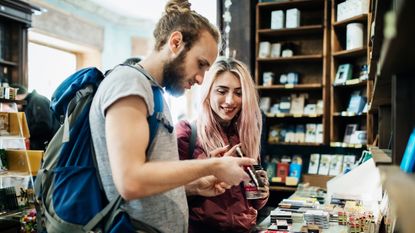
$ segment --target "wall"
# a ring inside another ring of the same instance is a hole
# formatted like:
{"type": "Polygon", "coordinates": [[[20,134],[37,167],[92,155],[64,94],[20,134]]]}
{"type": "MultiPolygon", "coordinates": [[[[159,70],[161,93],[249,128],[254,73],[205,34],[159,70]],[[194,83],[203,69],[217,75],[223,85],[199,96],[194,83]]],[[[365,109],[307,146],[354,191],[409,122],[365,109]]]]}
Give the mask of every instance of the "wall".
{"type": "MultiPolygon", "coordinates": [[[[152,45],[152,32],[155,22],[147,20],[135,20],[116,14],[90,2],[81,0],[32,0],[31,3],[35,4],[47,10],[40,15],[34,15],[32,28],[29,30],[38,34],[42,34],[73,45],[68,47],[60,47],[61,43],[52,44],[53,47],[59,47],[79,53],[80,58],[86,58],[85,62],[81,62],[78,68],[91,65],[100,67],[104,70],[108,69],[121,62],[132,55],[146,55],[144,54],[132,54],[133,45],[132,44],[133,38],[139,38],[150,43],[143,43],[145,47],[152,45]]],[[[137,51],[146,51],[151,48],[141,48],[137,51]]],[[[44,44],[51,40],[46,41],[37,41],[44,44]]]]}
{"type": "MultiPolygon", "coordinates": [[[[254,50],[255,51],[254,44],[255,46],[255,24],[256,4],[257,0],[233,0],[230,7],[230,11],[232,18],[230,25],[231,29],[229,37],[230,45],[230,54],[232,57],[233,51],[237,52],[235,58],[240,60],[244,62],[248,67],[248,68],[254,78],[254,72],[255,66],[254,62],[255,58],[254,50]]],[[[218,0],[218,6],[219,11],[218,16],[222,16],[224,13],[224,4],[225,0],[218,0]]],[[[220,17],[218,22],[223,32],[224,24],[222,17],[220,17]]]]}

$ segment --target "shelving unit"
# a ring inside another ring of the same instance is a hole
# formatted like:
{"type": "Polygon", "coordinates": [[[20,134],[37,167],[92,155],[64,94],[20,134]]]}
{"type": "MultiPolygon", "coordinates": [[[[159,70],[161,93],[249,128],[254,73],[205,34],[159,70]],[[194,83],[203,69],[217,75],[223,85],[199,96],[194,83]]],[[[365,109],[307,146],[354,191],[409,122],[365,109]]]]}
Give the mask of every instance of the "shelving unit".
{"type": "MultiPolygon", "coordinates": [[[[290,112],[265,112],[267,117],[265,126],[268,132],[275,125],[291,126],[304,125],[305,129],[307,124],[322,124],[322,142],[296,142],[274,141],[268,137],[269,148],[279,148],[280,155],[284,155],[289,147],[290,155],[303,154],[303,166],[308,166],[308,150],[317,151],[319,147],[329,144],[329,86],[329,62],[330,56],[329,43],[330,39],[329,14],[329,1],[323,0],[295,0],[290,1],[266,2],[258,3],[256,9],[256,28],[255,35],[256,39],[255,80],[260,96],[270,98],[270,105],[279,104],[282,98],[290,97],[294,94],[298,96],[302,94],[307,96],[304,105],[311,104],[317,104],[319,100],[323,101],[322,110],[311,113],[288,111],[290,112]],[[283,27],[279,29],[271,29],[272,11],[283,10],[285,22],[287,9],[297,8],[300,13],[300,22],[298,27],[292,28],[283,27]],[[289,44],[293,47],[293,55],[286,57],[281,56],[273,57],[259,57],[260,42],[281,43],[281,52],[284,48],[284,45],[289,44]],[[294,72],[299,75],[299,82],[295,84],[280,83],[280,75],[294,72]],[[264,85],[263,76],[265,72],[274,72],[274,79],[271,85],[264,85]]],[[[295,191],[295,187],[278,187],[270,187],[275,191],[295,191]]]]}
{"type": "MultiPolygon", "coordinates": [[[[256,38],[256,49],[257,53],[255,79],[261,97],[271,97],[271,105],[277,103],[281,97],[293,94],[309,94],[309,102],[315,102],[320,99],[324,101],[328,96],[325,87],[327,81],[328,67],[328,35],[327,19],[328,8],[327,1],[319,0],[295,0],[297,1],[257,3],[256,38]],[[300,27],[292,28],[271,29],[271,15],[272,11],[279,10],[285,11],[292,8],[297,8],[300,12],[300,27]],[[289,42],[294,43],[295,47],[293,56],[287,57],[263,58],[258,58],[259,42],[268,41],[271,43],[281,43],[283,47],[285,42],[289,42]],[[289,72],[295,72],[299,74],[299,84],[281,84],[278,82],[280,75],[289,72]],[[275,75],[274,82],[270,86],[263,85],[262,77],[264,72],[273,72],[275,75]]],[[[325,105],[323,114],[312,114],[266,113],[272,123],[277,123],[279,119],[292,122],[294,124],[297,122],[304,123],[304,120],[311,120],[311,122],[323,124],[323,143],[328,143],[328,122],[327,109],[325,105]]],[[[310,145],[310,143],[296,143],[300,146],[304,144],[310,145]]]]}
{"type": "Polygon", "coordinates": [[[352,93],[359,91],[363,97],[367,98],[367,104],[371,99],[371,94],[373,83],[373,79],[359,79],[360,66],[369,64],[370,60],[369,54],[370,50],[368,35],[370,36],[371,6],[368,13],[355,16],[337,22],[337,5],[346,1],[344,0],[331,0],[331,65],[330,84],[331,88],[330,109],[330,145],[335,146],[357,148],[365,147],[366,144],[357,143],[354,146],[344,142],[344,138],[347,126],[357,124],[359,130],[366,131],[367,137],[367,145],[374,141],[372,129],[373,120],[373,116],[369,111],[357,112],[348,112],[348,107],[352,93]],[[347,25],[351,23],[362,23],[363,27],[363,46],[351,49],[346,49],[346,43],[347,25]],[[341,64],[351,64],[353,68],[351,79],[339,84],[335,83],[337,70],[341,64]]]}
{"type": "Polygon", "coordinates": [[[0,0],[0,78],[1,82],[16,83],[27,85],[27,50],[28,36],[27,30],[31,25],[31,21],[32,13],[41,9],[26,2],[18,0],[0,0]]]}
{"type": "MultiPolygon", "coordinates": [[[[414,71],[415,63],[413,58],[415,55],[415,49],[412,42],[415,41],[415,35],[412,30],[413,26],[412,23],[415,19],[412,9],[414,9],[415,5],[413,1],[405,0],[397,0],[395,1],[388,1],[383,4],[378,3],[377,8],[385,12],[384,22],[381,17],[376,17],[375,22],[375,29],[384,25],[383,31],[376,36],[382,43],[378,46],[381,47],[378,64],[373,68],[376,72],[375,82],[372,101],[370,105],[370,109],[378,114],[377,124],[379,139],[378,147],[382,150],[392,149],[392,163],[399,165],[400,163],[410,134],[415,126],[415,91],[414,71]]],[[[374,40],[374,44],[379,43],[374,40]]]]}
{"type": "MultiPolygon", "coordinates": [[[[27,78],[28,68],[28,63],[27,59],[28,51],[28,29],[31,25],[32,14],[37,11],[41,9],[30,4],[26,1],[16,0],[0,0],[0,83],[18,83],[27,86],[28,82],[27,78]]],[[[8,128],[8,135],[3,131],[0,137],[0,149],[6,149],[8,164],[8,169],[7,173],[0,175],[1,185],[14,184],[16,178],[21,181],[21,184],[29,184],[28,179],[33,186],[33,176],[36,172],[40,163],[42,152],[30,152],[26,150],[26,140],[29,136],[28,127],[24,113],[14,112],[4,112],[7,111],[17,111],[17,104],[22,104],[25,102],[7,99],[0,99],[0,111],[3,115],[3,120],[8,120],[6,128],[3,124],[3,129],[8,128]],[[37,167],[33,164],[34,160],[33,156],[37,158],[37,167]]],[[[10,215],[10,210],[18,208],[17,203],[5,207],[6,215],[10,215]]],[[[20,188],[16,187],[16,193],[20,192],[20,188]]]]}
{"type": "Polygon", "coordinates": [[[393,213],[389,213],[392,220],[396,217],[399,232],[410,233],[415,231],[415,223],[412,218],[415,207],[415,203],[413,199],[413,194],[415,190],[415,175],[404,173],[399,167],[411,132],[415,126],[415,87],[414,72],[415,62],[413,58],[415,54],[413,24],[415,17],[413,10],[415,6],[415,2],[410,0],[391,0],[376,4],[377,14],[374,19],[374,25],[376,38],[373,42],[373,46],[380,48],[380,52],[374,52],[374,60],[371,65],[375,79],[370,110],[376,113],[377,117],[378,139],[378,147],[374,147],[375,154],[389,163],[393,163],[396,166],[380,166],[383,187],[387,191],[389,199],[389,205],[393,213]]]}

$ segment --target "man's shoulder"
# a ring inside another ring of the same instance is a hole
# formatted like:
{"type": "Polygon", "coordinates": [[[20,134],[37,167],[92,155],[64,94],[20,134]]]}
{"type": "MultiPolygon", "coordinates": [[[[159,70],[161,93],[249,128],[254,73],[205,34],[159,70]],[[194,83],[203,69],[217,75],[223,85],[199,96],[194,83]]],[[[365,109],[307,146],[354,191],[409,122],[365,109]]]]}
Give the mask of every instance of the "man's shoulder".
{"type": "Polygon", "coordinates": [[[151,92],[151,83],[144,74],[132,68],[125,66],[120,66],[113,69],[104,79],[100,85],[98,89],[102,89],[97,92],[105,92],[109,91],[113,93],[116,92],[122,92],[130,90],[140,90],[140,92],[144,91],[146,93],[151,92]]]}
{"type": "Polygon", "coordinates": [[[117,66],[105,77],[104,81],[109,80],[116,82],[130,81],[136,79],[140,81],[141,79],[143,83],[150,83],[150,78],[145,74],[138,69],[128,66],[117,66]]]}

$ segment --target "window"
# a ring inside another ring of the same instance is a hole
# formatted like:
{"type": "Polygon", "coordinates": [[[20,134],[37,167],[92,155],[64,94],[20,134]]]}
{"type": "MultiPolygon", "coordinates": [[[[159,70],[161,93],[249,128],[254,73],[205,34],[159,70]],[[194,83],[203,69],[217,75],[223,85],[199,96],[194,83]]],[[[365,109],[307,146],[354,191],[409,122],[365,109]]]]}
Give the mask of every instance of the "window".
{"type": "Polygon", "coordinates": [[[31,42],[29,42],[28,47],[28,91],[36,90],[40,94],[45,96],[50,99],[54,91],[63,80],[76,71],[76,62],[77,64],[76,54],[66,51],[31,42]]]}

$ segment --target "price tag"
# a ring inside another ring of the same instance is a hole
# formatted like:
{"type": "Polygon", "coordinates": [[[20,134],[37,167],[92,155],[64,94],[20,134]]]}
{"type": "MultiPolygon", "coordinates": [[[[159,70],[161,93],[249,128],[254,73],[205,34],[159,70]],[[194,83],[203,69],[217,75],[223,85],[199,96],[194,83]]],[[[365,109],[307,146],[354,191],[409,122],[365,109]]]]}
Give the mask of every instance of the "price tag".
{"type": "Polygon", "coordinates": [[[350,79],[352,80],[347,80],[346,83],[346,85],[352,85],[360,83],[360,80],[358,79],[350,79]]]}
{"type": "Polygon", "coordinates": [[[332,147],[340,147],[342,144],[343,143],[337,142],[331,142],[330,145],[332,147]]]}
{"type": "Polygon", "coordinates": [[[344,111],[342,113],[341,111],[341,116],[354,116],[357,115],[353,112],[350,112],[344,111]]]}
{"type": "Polygon", "coordinates": [[[294,88],[294,84],[285,84],[285,86],[283,86],[287,89],[291,89],[294,88]]]}

